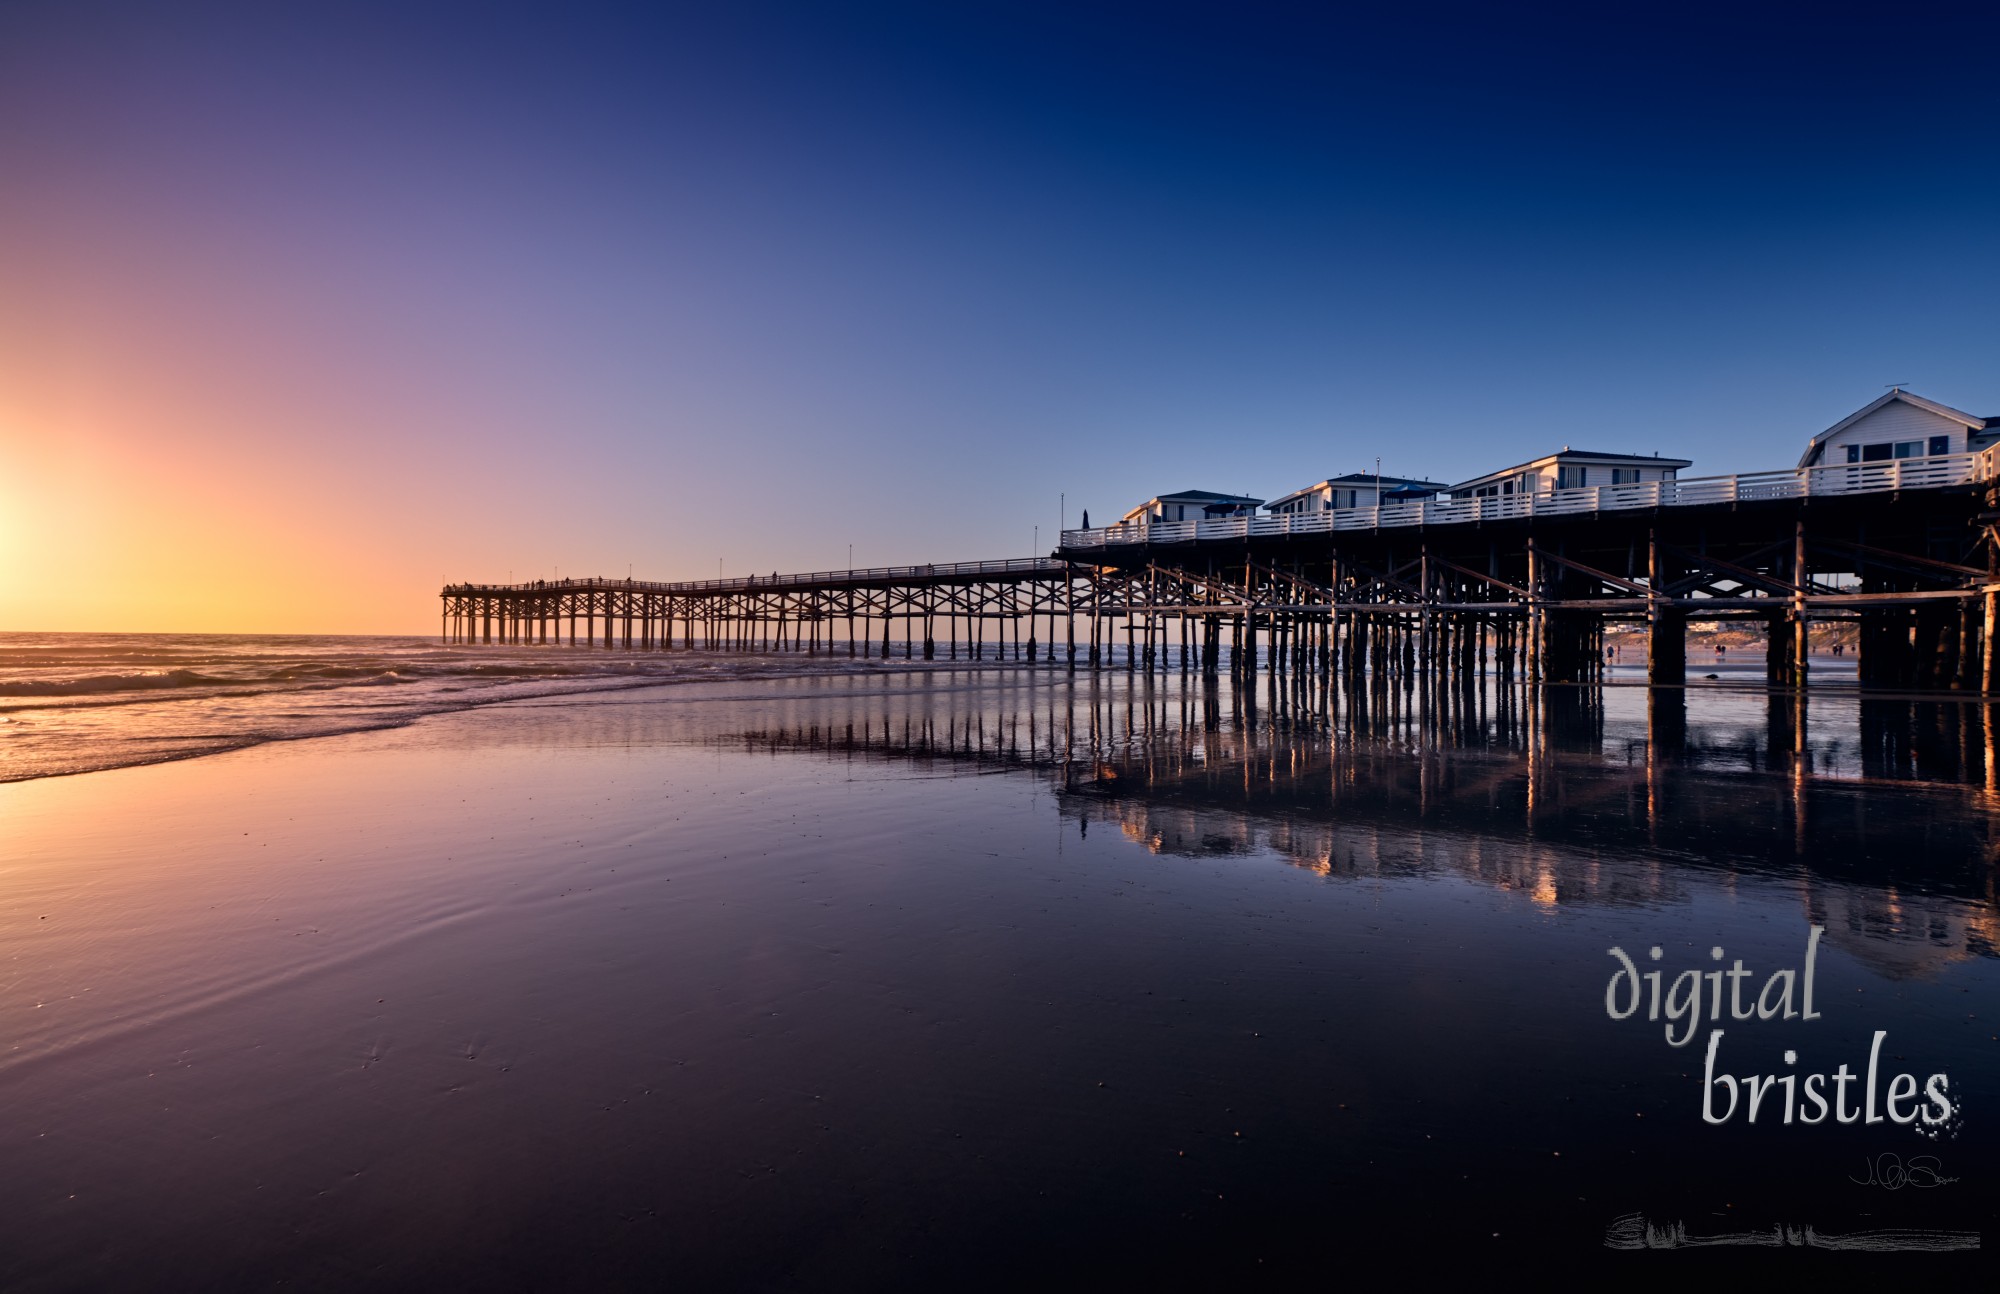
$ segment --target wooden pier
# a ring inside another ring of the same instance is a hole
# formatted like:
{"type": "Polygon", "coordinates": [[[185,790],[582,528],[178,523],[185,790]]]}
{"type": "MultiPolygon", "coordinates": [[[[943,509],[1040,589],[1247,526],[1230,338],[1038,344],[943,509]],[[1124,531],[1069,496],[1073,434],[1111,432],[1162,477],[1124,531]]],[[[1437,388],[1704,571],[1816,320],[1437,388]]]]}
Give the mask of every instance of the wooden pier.
{"type": "Polygon", "coordinates": [[[1646,628],[1651,683],[1676,687],[1685,681],[1687,624],[1750,619],[1766,628],[1768,681],[1795,689],[1808,681],[1812,624],[1851,621],[1859,627],[1859,682],[1873,688],[2000,691],[2000,550],[1996,450],[1980,453],[1305,514],[1066,531],[1051,557],[666,583],[593,579],[506,585],[454,584],[443,589],[443,637],[447,643],[570,644],[643,651],[701,650],[835,652],[850,656],[1055,662],[1073,668],[1285,674],[1344,688],[1443,686],[1490,673],[1528,685],[1597,683],[1604,676],[1606,627],[1623,623],[1646,628]]]}
{"type": "Polygon", "coordinates": [[[966,659],[1047,659],[1037,631],[1061,618],[1071,603],[1072,566],[1051,558],[1016,559],[757,576],[686,582],[596,579],[542,581],[505,585],[455,584],[443,589],[443,639],[449,643],[553,644],[647,651],[696,650],[807,652],[843,652],[850,657],[959,658],[962,643],[966,659]]]}

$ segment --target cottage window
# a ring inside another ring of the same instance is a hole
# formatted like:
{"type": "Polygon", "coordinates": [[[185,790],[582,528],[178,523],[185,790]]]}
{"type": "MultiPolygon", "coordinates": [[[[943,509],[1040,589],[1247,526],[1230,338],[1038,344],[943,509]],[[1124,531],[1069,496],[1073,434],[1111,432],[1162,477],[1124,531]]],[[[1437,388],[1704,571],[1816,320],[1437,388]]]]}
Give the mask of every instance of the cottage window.
{"type": "Polygon", "coordinates": [[[1950,450],[1949,437],[1941,435],[1930,437],[1929,442],[1929,454],[1934,456],[1948,454],[1950,450]]]}
{"type": "Polygon", "coordinates": [[[1640,483],[1640,469],[1627,469],[1613,468],[1612,473],[1612,481],[1613,485],[1640,483]]]}
{"type": "Polygon", "coordinates": [[[1897,441],[1894,446],[1894,458],[1899,459],[1924,456],[1925,442],[1921,440],[1897,441]]]}

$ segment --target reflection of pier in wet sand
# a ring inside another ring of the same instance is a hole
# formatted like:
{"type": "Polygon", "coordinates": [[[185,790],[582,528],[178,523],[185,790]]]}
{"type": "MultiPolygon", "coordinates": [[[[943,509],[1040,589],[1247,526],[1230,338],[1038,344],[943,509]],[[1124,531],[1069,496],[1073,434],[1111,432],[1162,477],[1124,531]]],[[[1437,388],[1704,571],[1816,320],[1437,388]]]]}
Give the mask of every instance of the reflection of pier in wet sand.
{"type": "Polygon", "coordinates": [[[1156,853],[1208,858],[1268,852],[1331,877],[1390,879],[1442,872],[1521,893],[1544,905],[1674,902],[1694,874],[1755,877],[1795,886],[1810,920],[1866,935],[1884,974],[1905,975],[1964,957],[2000,955],[1995,886],[2000,820],[1986,777],[1992,754],[1985,707],[1933,701],[1861,702],[1850,696],[1825,749],[1798,741],[1795,697],[1713,697],[1718,706],[1663,726],[1635,690],[1555,688],[1526,710],[1490,697],[1466,711],[1344,711],[1333,725],[1254,705],[1259,689],[1216,680],[1181,688],[1117,682],[966,687],[962,710],[936,692],[927,708],[814,708],[810,718],[722,739],[758,748],[979,770],[1014,770],[1046,780],[1078,829],[1112,828],[1156,853]]]}

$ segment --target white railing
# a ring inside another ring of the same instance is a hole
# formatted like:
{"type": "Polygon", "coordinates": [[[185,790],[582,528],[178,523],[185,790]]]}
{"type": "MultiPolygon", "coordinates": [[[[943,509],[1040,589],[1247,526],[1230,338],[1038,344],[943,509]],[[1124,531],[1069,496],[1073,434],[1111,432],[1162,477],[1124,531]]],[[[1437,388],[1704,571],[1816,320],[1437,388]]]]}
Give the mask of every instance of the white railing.
{"type": "Polygon", "coordinates": [[[1130,544],[1160,544],[1204,540],[1465,523],[1526,517],[1939,488],[1995,479],[2000,463],[2000,445],[1981,452],[1672,481],[1588,487],[1470,499],[1443,499],[1296,514],[1278,514],[1199,521],[1137,523],[1062,532],[1061,545],[1067,550],[1130,544]]]}

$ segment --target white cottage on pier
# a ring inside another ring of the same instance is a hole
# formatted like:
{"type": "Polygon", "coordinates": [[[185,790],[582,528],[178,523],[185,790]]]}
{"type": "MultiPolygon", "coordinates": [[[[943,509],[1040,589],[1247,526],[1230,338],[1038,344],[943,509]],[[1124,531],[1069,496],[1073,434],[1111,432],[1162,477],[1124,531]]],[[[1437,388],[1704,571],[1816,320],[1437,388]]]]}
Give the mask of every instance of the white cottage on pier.
{"type": "Polygon", "coordinates": [[[1970,452],[1983,449],[2000,439],[2000,418],[1974,416],[1894,387],[1890,391],[1812,438],[1798,463],[1800,467],[1884,461],[1970,452]]]}
{"type": "Polygon", "coordinates": [[[1389,504],[1419,501],[1433,497],[1449,487],[1441,483],[1372,473],[1353,473],[1321,481],[1286,494],[1265,505],[1266,511],[1282,516],[1349,508],[1367,508],[1376,506],[1378,497],[1389,504]]]}
{"type": "Polygon", "coordinates": [[[1645,455],[1576,451],[1567,446],[1558,452],[1450,486],[1450,498],[1459,499],[1505,496],[1526,493],[1544,493],[1559,489],[1675,481],[1678,471],[1691,466],[1691,460],[1645,455]]]}
{"type": "Polygon", "coordinates": [[[1263,500],[1256,498],[1193,490],[1154,497],[1128,511],[1121,519],[1121,524],[1142,524],[1148,522],[1196,521],[1254,515],[1263,500]]]}

